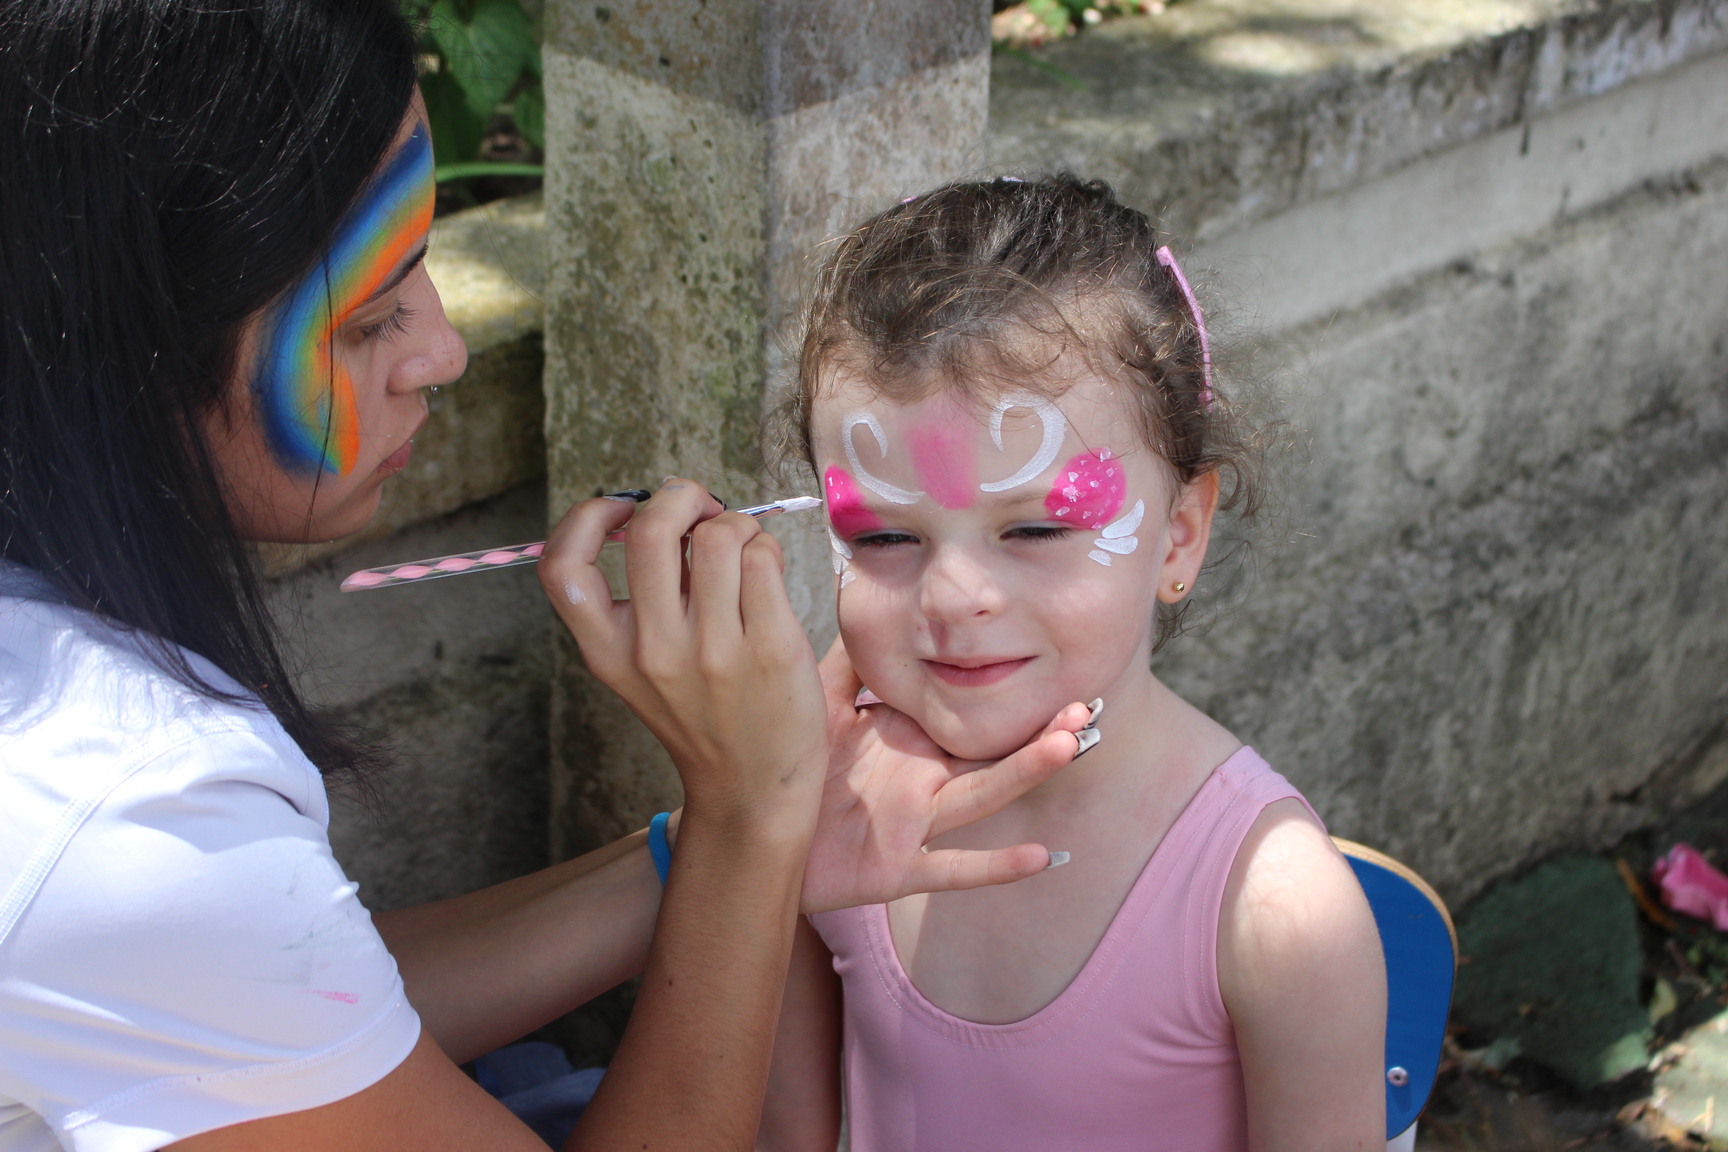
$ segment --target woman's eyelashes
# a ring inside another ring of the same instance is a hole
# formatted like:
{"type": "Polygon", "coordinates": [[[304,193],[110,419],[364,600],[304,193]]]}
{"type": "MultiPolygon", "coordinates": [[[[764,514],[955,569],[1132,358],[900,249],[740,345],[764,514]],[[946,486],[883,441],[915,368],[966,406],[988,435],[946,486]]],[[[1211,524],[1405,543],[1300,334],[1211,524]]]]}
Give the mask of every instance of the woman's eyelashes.
{"type": "Polygon", "coordinates": [[[406,331],[410,322],[415,317],[415,310],[399,300],[393,311],[382,320],[372,324],[360,326],[359,333],[365,340],[387,342],[406,331]]]}

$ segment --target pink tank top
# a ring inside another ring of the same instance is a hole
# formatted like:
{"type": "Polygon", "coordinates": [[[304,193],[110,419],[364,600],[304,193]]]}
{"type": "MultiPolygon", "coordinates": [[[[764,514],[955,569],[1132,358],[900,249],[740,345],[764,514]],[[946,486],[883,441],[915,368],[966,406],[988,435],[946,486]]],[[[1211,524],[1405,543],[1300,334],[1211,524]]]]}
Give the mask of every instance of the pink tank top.
{"type": "Polygon", "coordinates": [[[832,953],[844,988],[845,1081],[852,1152],[1149,1152],[1226,1152],[1247,1147],[1243,1089],[1233,1030],[1218,987],[1216,947],[1223,892],[1231,864],[1249,828],[1267,804],[1301,795],[1250,748],[1242,748],[1212,772],[1157,846],[1090,958],[1069,986],[1050,1004],[1024,1021],[998,1025],[967,1022],[934,1006],[915,989],[894,951],[884,904],[820,914],[810,917],[832,953]]]}

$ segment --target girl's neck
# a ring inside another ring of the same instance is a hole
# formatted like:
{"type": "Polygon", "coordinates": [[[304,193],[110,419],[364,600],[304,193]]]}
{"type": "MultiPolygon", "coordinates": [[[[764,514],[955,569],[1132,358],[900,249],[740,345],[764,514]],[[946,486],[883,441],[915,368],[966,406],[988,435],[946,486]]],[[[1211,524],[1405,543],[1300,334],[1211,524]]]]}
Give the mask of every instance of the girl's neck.
{"type": "Polygon", "coordinates": [[[1152,803],[1162,808],[1168,802],[1185,802],[1216,766],[1242,746],[1239,739],[1179,696],[1141,666],[1124,675],[1105,698],[1097,725],[1102,738],[1092,751],[1017,802],[1028,816],[1072,816],[1106,807],[1152,803]]]}

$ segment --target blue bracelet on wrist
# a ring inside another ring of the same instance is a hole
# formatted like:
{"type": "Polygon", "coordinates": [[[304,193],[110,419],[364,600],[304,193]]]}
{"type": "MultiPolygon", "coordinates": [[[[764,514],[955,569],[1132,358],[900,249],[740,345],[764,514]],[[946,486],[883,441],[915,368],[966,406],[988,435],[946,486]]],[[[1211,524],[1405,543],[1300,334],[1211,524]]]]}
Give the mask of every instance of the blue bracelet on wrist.
{"type": "Polygon", "coordinates": [[[651,856],[661,883],[664,887],[668,877],[672,851],[667,836],[667,829],[670,816],[670,812],[661,812],[654,816],[649,824],[648,841],[651,856]]]}

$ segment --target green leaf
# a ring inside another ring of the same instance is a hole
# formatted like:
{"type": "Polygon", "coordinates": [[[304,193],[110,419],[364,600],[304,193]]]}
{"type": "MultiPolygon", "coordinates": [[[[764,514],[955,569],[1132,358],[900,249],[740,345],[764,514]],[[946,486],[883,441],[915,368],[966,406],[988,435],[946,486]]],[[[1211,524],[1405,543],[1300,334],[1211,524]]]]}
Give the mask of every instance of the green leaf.
{"type": "Polygon", "coordinates": [[[433,140],[435,165],[445,165],[472,161],[477,157],[484,135],[485,121],[473,112],[460,86],[447,70],[421,76],[420,88],[427,107],[428,121],[433,140]]]}
{"type": "Polygon", "coordinates": [[[544,177],[544,168],[540,165],[484,161],[471,162],[436,166],[434,179],[439,183],[483,176],[544,177]]]}
{"type": "Polygon", "coordinates": [[[532,23],[518,0],[473,0],[471,17],[464,20],[455,0],[436,0],[431,9],[429,28],[449,71],[465,95],[470,109],[484,121],[514,88],[523,71],[532,67],[539,50],[532,23]]]}
{"type": "Polygon", "coordinates": [[[1059,37],[1067,33],[1071,25],[1072,21],[1069,9],[1061,0],[1026,0],[1027,9],[1046,24],[1053,36],[1059,37]]]}
{"type": "Polygon", "coordinates": [[[537,82],[524,87],[513,102],[512,114],[517,127],[525,139],[536,148],[545,151],[545,119],[546,105],[542,86],[537,82]]]}

